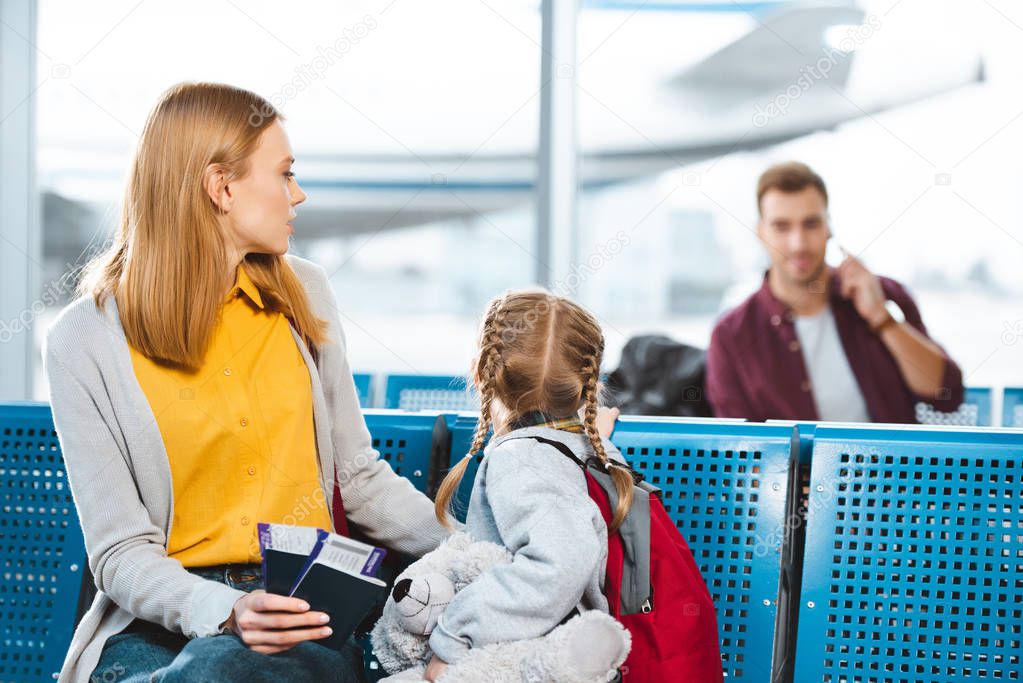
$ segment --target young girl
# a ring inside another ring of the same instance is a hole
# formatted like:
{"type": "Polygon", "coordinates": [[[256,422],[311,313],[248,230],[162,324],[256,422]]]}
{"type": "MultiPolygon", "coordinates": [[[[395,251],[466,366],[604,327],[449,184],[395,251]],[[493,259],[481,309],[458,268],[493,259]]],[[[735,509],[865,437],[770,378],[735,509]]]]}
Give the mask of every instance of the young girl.
{"type": "Polygon", "coordinates": [[[481,398],[481,416],[469,454],[444,479],[435,502],[437,518],[449,526],[448,508],[471,458],[481,448],[491,427],[494,433],[477,474],[468,509],[466,531],[475,539],[504,545],[514,556],[511,563],[493,568],[457,594],[440,619],[429,641],[435,656],[425,675],[431,681],[474,648],[497,642],[534,638],[548,633],[577,610],[609,610],[602,589],[609,531],[596,504],[590,499],[582,469],[558,449],[527,437],[537,436],[566,444],[581,461],[593,456],[610,465],[619,498],[611,527],[620,525],[632,502],[632,479],[618,450],[607,440],[617,412],[598,410],[598,383],[604,340],[598,321],[575,303],[543,291],[515,291],[491,301],[482,324],[473,378],[481,398]]]}

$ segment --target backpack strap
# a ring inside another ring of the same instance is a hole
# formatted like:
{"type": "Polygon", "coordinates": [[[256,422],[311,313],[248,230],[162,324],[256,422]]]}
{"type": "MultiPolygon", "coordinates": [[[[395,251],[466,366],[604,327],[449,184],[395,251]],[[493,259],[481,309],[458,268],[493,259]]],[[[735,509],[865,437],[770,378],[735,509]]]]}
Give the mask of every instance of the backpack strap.
{"type": "MultiPolygon", "coordinates": [[[[573,461],[585,471],[587,467],[588,463],[577,457],[570,447],[563,443],[558,441],[538,436],[531,436],[527,437],[515,437],[518,438],[528,438],[553,447],[560,451],[560,452],[573,461]]],[[[595,460],[595,458],[590,458],[590,460],[595,460]]]]}
{"type": "MultiPolygon", "coordinates": [[[[643,481],[642,476],[634,472],[634,482],[638,476],[639,480],[634,486],[632,507],[616,532],[622,543],[624,557],[621,588],[620,616],[651,611],[653,606],[653,595],[651,583],[650,550],[650,495],[658,493],[658,489],[643,481]]],[[[584,462],[564,443],[538,436],[522,436],[509,439],[531,439],[553,447],[580,466],[585,476],[593,481],[605,493],[612,515],[618,501],[617,489],[612,478],[598,458],[591,456],[584,462]]],[[[605,513],[604,517],[610,533],[611,518],[605,513]]]]}
{"type": "MultiPolygon", "coordinates": [[[[562,442],[538,436],[529,436],[527,437],[515,437],[507,440],[513,440],[519,438],[529,438],[554,447],[576,463],[585,471],[589,468],[605,473],[609,470],[600,459],[591,455],[585,462],[575,455],[571,448],[562,442]]],[[[639,486],[644,483],[644,476],[632,468],[631,464],[614,461],[611,465],[628,471],[631,475],[635,485],[639,486]]],[[[656,488],[646,484],[642,487],[649,492],[655,492],[656,488]]]]}

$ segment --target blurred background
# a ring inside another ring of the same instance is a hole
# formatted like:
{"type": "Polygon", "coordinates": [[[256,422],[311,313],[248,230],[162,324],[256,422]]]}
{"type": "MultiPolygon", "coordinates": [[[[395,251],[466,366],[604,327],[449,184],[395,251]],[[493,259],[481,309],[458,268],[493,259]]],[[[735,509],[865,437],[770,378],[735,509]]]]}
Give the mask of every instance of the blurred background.
{"type": "Polygon", "coordinates": [[[259,92],[283,111],[297,159],[294,171],[310,199],[298,209],[292,252],[322,264],[330,274],[346,328],[352,367],[363,372],[462,374],[467,368],[484,303],[506,288],[539,283],[584,302],[604,323],[610,370],[629,336],[660,332],[705,348],[715,319],[758,287],[768,258],[755,237],[755,178],[772,162],[798,158],[814,167],[828,182],[835,242],[831,262],[838,265],[838,243],[876,272],[902,280],[916,297],[932,336],[960,363],[968,386],[1023,385],[1023,5],[1011,0],[888,0],[857,2],[790,2],[577,0],[546,16],[537,0],[405,0],[287,3],[239,0],[5,1],[0,12],[0,265],[4,276],[0,298],[0,400],[48,398],[39,349],[47,326],[72,293],[76,272],[113,235],[131,154],[148,111],[166,87],[183,80],[218,80],[259,92]]]}

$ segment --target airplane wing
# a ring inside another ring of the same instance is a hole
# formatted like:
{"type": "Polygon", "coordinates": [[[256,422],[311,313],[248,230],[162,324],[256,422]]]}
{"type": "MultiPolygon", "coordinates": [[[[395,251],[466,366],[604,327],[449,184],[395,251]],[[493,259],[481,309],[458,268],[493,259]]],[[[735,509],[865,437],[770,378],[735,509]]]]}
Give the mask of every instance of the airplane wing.
{"type": "Polygon", "coordinates": [[[841,49],[843,40],[851,40],[847,47],[855,47],[855,31],[864,21],[864,10],[846,4],[827,4],[798,6],[768,15],[759,21],[755,29],[669,80],[668,86],[685,91],[700,91],[702,100],[712,93],[747,99],[752,96],[786,89],[802,73],[823,60],[827,62],[828,81],[836,87],[844,87],[855,52],[841,49]]]}
{"type": "MultiPolygon", "coordinates": [[[[584,189],[596,189],[734,152],[763,149],[892,108],[905,105],[984,80],[979,56],[954,55],[954,69],[935,57],[932,72],[904,84],[910,76],[900,72],[898,88],[870,75],[851,81],[854,66],[870,46],[871,19],[847,3],[825,2],[813,5],[784,5],[765,15],[753,16],[755,28],[665,82],[657,83],[649,98],[613,100],[612,87],[602,103],[580,95],[580,178],[584,189]],[[785,111],[771,112],[781,104],[785,111]]],[[[377,185],[367,185],[366,165],[343,172],[339,159],[322,158],[326,174],[317,190],[323,211],[311,206],[302,212],[311,232],[348,233],[397,228],[432,220],[473,217],[520,206],[534,199],[535,160],[531,148],[518,153],[476,153],[424,158],[430,165],[450,170],[424,179],[421,166],[404,157],[376,157],[372,165],[377,185]]],[[[869,66],[889,65],[888,57],[869,66]]],[[[897,76],[888,70],[881,75],[890,80],[897,76]]],[[[917,71],[919,64],[907,66],[906,71],[917,71]]]]}

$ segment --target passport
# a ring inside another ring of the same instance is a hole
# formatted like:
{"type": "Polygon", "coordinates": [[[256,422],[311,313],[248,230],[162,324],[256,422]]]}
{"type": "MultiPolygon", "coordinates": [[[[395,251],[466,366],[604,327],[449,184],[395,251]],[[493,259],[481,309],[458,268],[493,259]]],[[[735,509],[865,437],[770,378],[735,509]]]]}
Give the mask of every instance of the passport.
{"type": "Polygon", "coordinates": [[[387,594],[387,584],[375,576],[387,551],[349,538],[312,527],[259,523],[258,532],[263,561],[264,588],[268,592],[300,598],[309,603],[311,610],[326,612],[330,617],[331,636],[314,642],[339,651],[372,609],[387,594]]]}

